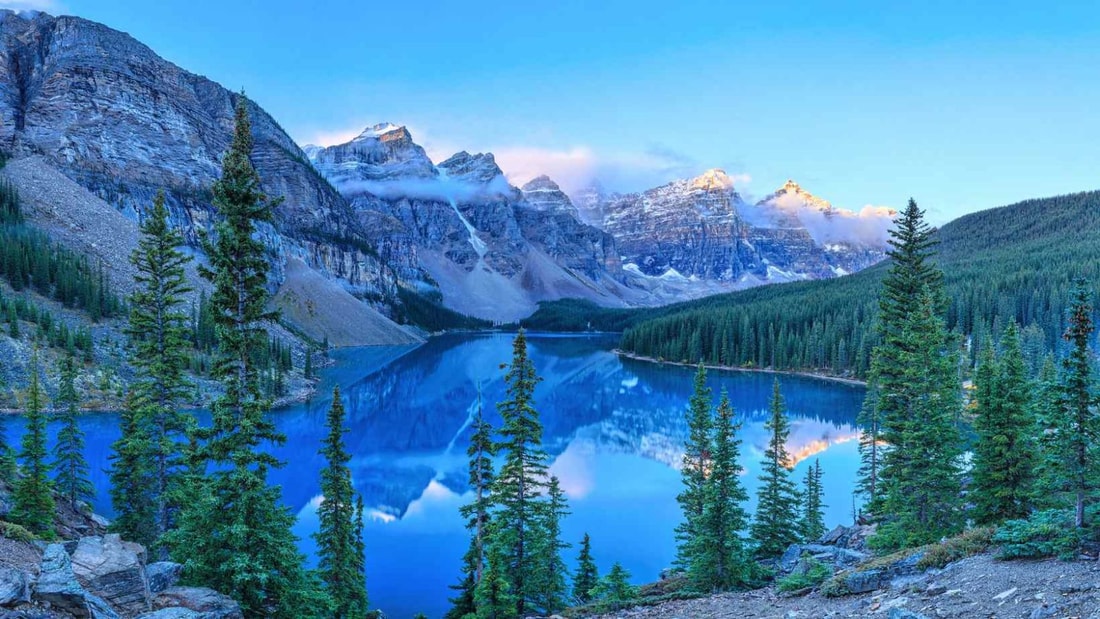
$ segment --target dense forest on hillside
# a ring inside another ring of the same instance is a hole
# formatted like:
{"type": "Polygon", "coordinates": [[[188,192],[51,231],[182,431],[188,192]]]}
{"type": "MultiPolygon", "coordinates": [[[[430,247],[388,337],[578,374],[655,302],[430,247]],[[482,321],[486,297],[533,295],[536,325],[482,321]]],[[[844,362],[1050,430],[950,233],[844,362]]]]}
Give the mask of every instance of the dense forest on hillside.
{"type": "MultiPolygon", "coordinates": [[[[639,310],[601,309],[586,303],[567,301],[545,304],[524,325],[535,329],[623,331],[622,348],[637,354],[677,361],[703,361],[733,366],[808,369],[863,376],[869,367],[870,352],[876,343],[877,295],[887,265],[881,264],[862,272],[838,279],[767,286],[659,308],[639,310]]],[[[946,326],[958,333],[973,337],[969,360],[975,360],[985,342],[1013,319],[1022,326],[1023,345],[1033,371],[1043,350],[1055,349],[1065,325],[1065,314],[1071,281],[1078,276],[1095,283],[1100,267],[1100,191],[1026,201],[964,216],[942,227],[936,234],[938,261],[945,273],[949,303],[946,326]]]]}

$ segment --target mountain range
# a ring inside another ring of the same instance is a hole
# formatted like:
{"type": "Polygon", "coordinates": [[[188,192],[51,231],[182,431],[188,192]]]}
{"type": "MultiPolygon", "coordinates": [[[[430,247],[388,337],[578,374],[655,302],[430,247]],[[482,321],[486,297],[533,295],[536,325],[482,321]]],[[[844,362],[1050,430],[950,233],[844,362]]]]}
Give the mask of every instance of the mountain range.
{"type": "MultiPolygon", "coordinates": [[[[859,270],[883,258],[885,229],[894,213],[885,208],[854,212],[837,209],[791,182],[757,203],[744,201],[725,172],[715,170],[638,193],[606,193],[597,186],[570,197],[548,176],[513,187],[490,153],[460,153],[434,163],[405,127],[387,123],[373,125],[345,145],[300,147],[258,103],[248,102],[255,142],[252,158],[268,194],[283,197],[272,224],[261,227],[272,265],[276,297],[294,325],[316,338],[340,331],[336,344],[401,343],[418,337],[395,324],[408,321],[410,298],[494,322],[511,322],[531,314],[542,301],[576,297],[609,307],[649,306],[767,283],[834,277],[859,270]],[[370,325],[358,334],[337,326],[370,325]]],[[[32,206],[30,214],[62,239],[103,260],[109,275],[124,291],[129,285],[124,249],[137,237],[137,224],[158,190],[165,190],[172,219],[201,261],[200,240],[215,218],[209,188],[220,172],[220,157],[229,144],[237,93],[174,65],[125,33],[76,17],[0,11],[0,148],[10,161],[8,176],[32,206]],[[120,218],[115,233],[126,242],[104,243],[79,226],[67,225],[65,212],[75,221],[120,218]],[[43,185],[66,185],[66,192],[45,193],[43,185]],[[47,222],[46,211],[61,216],[47,222]]]]}

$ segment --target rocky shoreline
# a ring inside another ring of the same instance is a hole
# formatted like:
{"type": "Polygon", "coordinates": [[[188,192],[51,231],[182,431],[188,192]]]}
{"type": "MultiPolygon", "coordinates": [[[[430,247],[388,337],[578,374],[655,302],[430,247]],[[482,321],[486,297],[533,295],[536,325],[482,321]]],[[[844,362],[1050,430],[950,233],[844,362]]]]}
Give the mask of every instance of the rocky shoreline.
{"type": "MultiPolygon", "coordinates": [[[[867,382],[856,379],[820,373],[790,370],[776,370],[768,368],[750,368],[712,364],[703,364],[709,370],[748,372],[795,376],[824,380],[854,386],[866,387],[867,382]]],[[[697,364],[671,361],[640,355],[619,349],[614,349],[612,352],[621,357],[661,365],[671,365],[685,367],[697,367],[697,364]]]]}

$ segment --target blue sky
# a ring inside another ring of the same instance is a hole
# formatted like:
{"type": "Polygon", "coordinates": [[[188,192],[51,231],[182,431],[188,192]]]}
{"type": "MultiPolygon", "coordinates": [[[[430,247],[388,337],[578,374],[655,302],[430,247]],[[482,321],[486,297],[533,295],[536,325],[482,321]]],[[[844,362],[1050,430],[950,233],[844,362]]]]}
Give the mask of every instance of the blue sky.
{"type": "Polygon", "coordinates": [[[86,17],[132,34],[169,60],[235,89],[243,87],[301,143],[339,141],[380,120],[405,124],[436,159],[457,150],[492,151],[515,181],[545,170],[568,186],[596,175],[612,188],[634,190],[720,166],[735,177],[742,191],[759,198],[790,178],[839,206],[902,205],[911,194],[940,222],[966,212],[1024,199],[1100,187],[1100,4],[1093,2],[783,2],[611,1],[599,2],[378,1],[22,0],[18,3],[86,17]]]}

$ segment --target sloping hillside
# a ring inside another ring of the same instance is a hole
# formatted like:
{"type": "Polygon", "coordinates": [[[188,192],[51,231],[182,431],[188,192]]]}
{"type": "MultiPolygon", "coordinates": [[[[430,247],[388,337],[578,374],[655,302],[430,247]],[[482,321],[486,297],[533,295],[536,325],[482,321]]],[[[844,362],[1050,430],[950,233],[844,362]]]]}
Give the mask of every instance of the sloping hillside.
{"type": "MultiPolygon", "coordinates": [[[[625,330],[621,347],[637,354],[674,360],[705,360],[726,365],[822,370],[837,373],[863,374],[873,346],[879,284],[889,264],[883,263],[860,273],[832,280],[778,285],[722,295],[650,310],[606,311],[572,302],[546,304],[525,324],[533,328],[625,330]]],[[[1100,291],[1100,191],[1026,201],[961,217],[937,230],[939,262],[945,273],[949,297],[948,326],[965,335],[976,335],[979,345],[1011,319],[1025,326],[1025,346],[1032,358],[1058,345],[1067,294],[1074,278],[1082,277],[1100,291]]]]}

